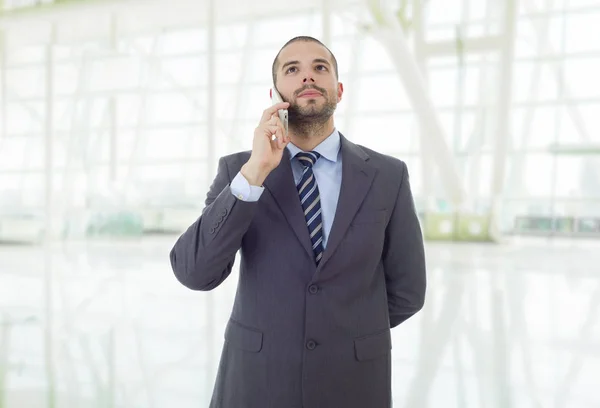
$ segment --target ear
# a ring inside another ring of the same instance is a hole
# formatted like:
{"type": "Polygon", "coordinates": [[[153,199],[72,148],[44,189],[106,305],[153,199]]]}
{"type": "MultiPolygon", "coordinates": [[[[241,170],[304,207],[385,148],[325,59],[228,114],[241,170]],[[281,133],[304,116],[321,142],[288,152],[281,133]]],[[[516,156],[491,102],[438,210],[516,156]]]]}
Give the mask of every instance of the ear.
{"type": "Polygon", "coordinates": [[[342,96],[344,91],[343,84],[344,83],[338,82],[338,86],[337,99],[338,103],[342,100],[342,96]]]}

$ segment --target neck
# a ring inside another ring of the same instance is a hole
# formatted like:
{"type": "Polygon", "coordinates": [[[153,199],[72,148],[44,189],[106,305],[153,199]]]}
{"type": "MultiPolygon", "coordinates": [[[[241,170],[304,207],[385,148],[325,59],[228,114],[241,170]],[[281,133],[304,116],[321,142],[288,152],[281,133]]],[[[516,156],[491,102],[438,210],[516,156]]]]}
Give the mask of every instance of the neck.
{"type": "Polygon", "coordinates": [[[311,151],[333,133],[334,129],[334,123],[332,116],[326,123],[308,123],[290,124],[288,129],[291,140],[291,142],[299,148],[306,152],[311,151]]]}

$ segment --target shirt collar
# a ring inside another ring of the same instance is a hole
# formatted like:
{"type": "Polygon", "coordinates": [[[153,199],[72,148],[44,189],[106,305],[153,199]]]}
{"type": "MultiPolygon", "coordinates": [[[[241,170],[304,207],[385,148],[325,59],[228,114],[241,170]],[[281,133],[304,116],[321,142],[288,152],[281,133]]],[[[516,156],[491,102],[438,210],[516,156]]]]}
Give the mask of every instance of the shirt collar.
{"type": "MultiPolygon", "coordinates": [[[[333,133],[324,140],[317,146],[312,150],[319,153],[323,157],[332,162],[337,162],[338,157],[338,153],[340,149],[340,135],[337,129],[334,129],[333,133]]],[[[287,146],[290,153],[291,158],[295,157],[299,153],[303,151],[291,142],[287,146]]]]}

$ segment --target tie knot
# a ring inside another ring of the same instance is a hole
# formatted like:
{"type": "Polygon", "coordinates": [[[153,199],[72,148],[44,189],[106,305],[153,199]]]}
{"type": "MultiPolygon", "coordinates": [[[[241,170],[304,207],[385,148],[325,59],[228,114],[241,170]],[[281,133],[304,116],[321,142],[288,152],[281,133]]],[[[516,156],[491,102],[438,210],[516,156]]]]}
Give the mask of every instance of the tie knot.
{"type": "Polygon", "coordinates": [[[312,168],[312,167],[316,162],[319,159],[320,155],[318,152],[301,152],[296,155],[296,157],[299,161],[304,167],[312,168]]]}

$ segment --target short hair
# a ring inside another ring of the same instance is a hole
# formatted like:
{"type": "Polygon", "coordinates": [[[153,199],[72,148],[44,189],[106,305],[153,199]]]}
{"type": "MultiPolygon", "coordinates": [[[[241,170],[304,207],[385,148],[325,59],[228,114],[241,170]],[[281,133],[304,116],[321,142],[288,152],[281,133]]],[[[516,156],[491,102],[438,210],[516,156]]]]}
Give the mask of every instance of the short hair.
{"type": "Polygon", "coordinates": [[[280,54],[284,48],[293,43],[301,41],[306,42],[314,42],[324,47],[330,53],[333,63],[334,71],[337,79],[339,77],[338,66],[337,61],[334,55],[331,51],[327,46],[317,39],[309,36],[297,36],[288,41],[279,51],[274,60],[272,66],[272,72],[273,84],[275,84],[277,79],[278,59],[280,54]]]}

